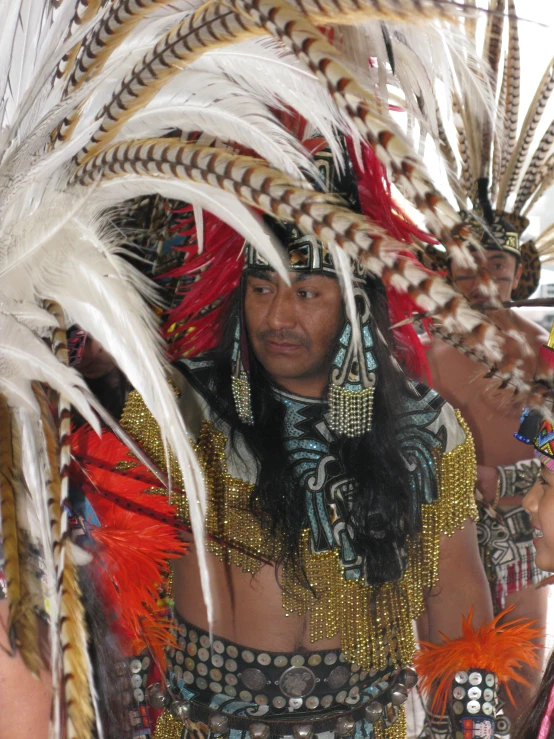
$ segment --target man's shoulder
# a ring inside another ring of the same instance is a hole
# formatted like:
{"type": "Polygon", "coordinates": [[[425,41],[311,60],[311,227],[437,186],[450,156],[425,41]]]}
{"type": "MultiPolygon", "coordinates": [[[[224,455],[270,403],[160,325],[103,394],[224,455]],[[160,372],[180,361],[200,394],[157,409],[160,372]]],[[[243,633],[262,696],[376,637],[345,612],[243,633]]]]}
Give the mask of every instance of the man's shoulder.
{"type": "Polygon", "coordinates": [[[548,339],[548,332],[539,324],[526,317],[520,312],[512,311],[513,317],[518,330],[519,330],[524,334],[528,341],[534,349],[538,349],[540,345],[546,343],[548,339]]]}
{"type": "Polygon", "coordinates": [[[214,381],[215,363],[210,357],[200,357],[191,358],[180,358],[172,366],[171,378],[179,393],[179,405],[189,431],[194,437],[198,437],[202,421],[211,418],[211,401],[214,391],[214,381]]]}
{"type": "Polygon", "coordinates": [[[409,433],[417,429],[419,434],[423,433],[433,447],[439,447],[442,453],[448,453],[465,440],[466,434],[460,423],[458,414],[450,403],[445,400],[437,391],[422,383],[412,384],[404,402],[400,422],[401,433],[409,433]]]}
{"type": "Polygon", "coordinates": [[[422,341],[431,376],[431,379],[434,385],[440,384],[441,377],[444,373],[444,370],[453,365],[459,366],[459,363],[464,361],[465,357],[460,351],[450,344],[437,336],[426,336],[422,341]]]}

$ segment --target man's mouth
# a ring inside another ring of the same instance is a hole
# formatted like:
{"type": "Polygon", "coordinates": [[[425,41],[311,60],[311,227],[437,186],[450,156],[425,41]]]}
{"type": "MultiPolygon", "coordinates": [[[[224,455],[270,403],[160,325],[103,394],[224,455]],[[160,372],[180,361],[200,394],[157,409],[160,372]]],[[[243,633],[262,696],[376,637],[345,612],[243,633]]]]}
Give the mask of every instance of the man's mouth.
{"type": "Polygon", "coordinates": [[[266,344],[271,351],[278,352],[288,352],[296,350],[302,346],[300,343],[289,342],[285,341],[276,341],[271,339],[267,339],[266,344]]]}
{"type": "Polygon", "coordinates": [[[489,302],[490,301],[490,297],[483,295],[483,293],[479,292],[470,295],[470,303],[481,304],[485,304],[489,302]]]}

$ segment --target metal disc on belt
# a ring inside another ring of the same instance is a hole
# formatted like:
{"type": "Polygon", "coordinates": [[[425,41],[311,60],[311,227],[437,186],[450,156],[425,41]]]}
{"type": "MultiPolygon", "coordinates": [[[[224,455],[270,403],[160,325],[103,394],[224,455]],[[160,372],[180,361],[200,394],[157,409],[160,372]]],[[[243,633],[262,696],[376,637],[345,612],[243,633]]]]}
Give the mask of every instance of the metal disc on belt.
{"type": "Polygon", "coordinates": [[[344,666],[337,666],[332,670],[327,679],[327,683],[328,687],[332,690],[337,690],[341,687],[346,684],[352,674],[350,669],[344,666]]]}
{"type": "Polygon", "coordinates": [[[312,693],[316,685],[316,678],[312,670],[303,666],[301,667],[292,667],[286,670],[281,676],[279,680],[279,687],[283,694],[290,698],[296,698],[308,696],[312,693]]]}
{"type": "Polygon", "coordinates": [[[262,690],[267,684],[267,680],[262,671],[255,668],[247,668],[242,671],[240,678],[242,682],[248,689],[257,691],[258,690],[262,690]]]}

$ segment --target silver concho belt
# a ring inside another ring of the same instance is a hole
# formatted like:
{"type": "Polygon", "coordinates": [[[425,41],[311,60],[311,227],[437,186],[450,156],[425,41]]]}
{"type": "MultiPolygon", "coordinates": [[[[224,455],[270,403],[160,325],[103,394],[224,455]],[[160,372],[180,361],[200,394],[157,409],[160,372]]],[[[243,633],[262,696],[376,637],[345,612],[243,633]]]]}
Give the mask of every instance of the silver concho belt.
{"type": "Polygon", "coordinates": [[[273,714],[304,712],[325,709],[347,710],[359,704],[361,692],[373,684],[390,681],[396,670],[391,663],[381,670],[364,671],[357,665],[349,663],[341,650],[301,651],[292,653],[260,651],[237,645],[216,636],[211,644],[208,633],[184,621],[176,614],[175,618],[177,647],[168,651],[168,688],[173,693],[178,693],[183,688],[192,695],[195,702],[208,704],[215,693],[232,700],[259,706],[267,706],[266,712],[273,714]]]}
{"type": "Polygon", "coordinates": [[[251,739],[265,739],[292,734],[297,739],[309,739],[313,733],[333,731],[339,736],[352,736],[357,721],[364,719],[372,724],[384,719],[387,724],[393,723],[400,705],[407,699],[408,691],[418,680],[412,668],[395,669],[390,665],[380,671],[363,672],[357,665],[349,665],[341,650],[286,653],[261,652],[234,644],[218,637],[211,642],[207,633],[185,622],[176,614],[176,633],[178,648],[168,651],[168,678],[165,692],[158,682],[147,689],[149,703],[156,708],[168,708],[175,718],[184,722],[188,719],[205,723],[213,736],[225,736],[232,729],[250,732],[251,739]],[[216,710],[209,705],[216,695],[220,708],[216,710]],[[236,710],[242,704],[245,710],[236,710]],[[256,715],[248,715],[258,709],[256,715]]]}

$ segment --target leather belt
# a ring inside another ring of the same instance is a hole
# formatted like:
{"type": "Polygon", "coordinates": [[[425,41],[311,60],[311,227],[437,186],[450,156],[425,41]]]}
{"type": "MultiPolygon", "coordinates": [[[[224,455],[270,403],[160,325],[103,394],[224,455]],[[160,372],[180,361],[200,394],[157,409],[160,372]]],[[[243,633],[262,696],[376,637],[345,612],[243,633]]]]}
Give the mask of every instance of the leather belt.
{"type": "MultiPolygon", "coordinates": [[[[237,716],[230,714],[223,714],[228,723],[229,729],[235,729],[248,732],[254,722],[262,722],[268,725],[272,736],[293,735],[293,727],[303,723],[310,725],[314,733],[320,733],[334,730],[339,720],[344,717],[356,722],[365,718],[366,703],[348,711],[337,712],[320,718],[308,715],[296,716],[286,719],[272,715],[265,717],[251,717],[237,716]]],[[[203,705],[191,702],[190,720],[198,721],[210,726],[210,718],[222,715],[218,711],[203,705]]]]}

